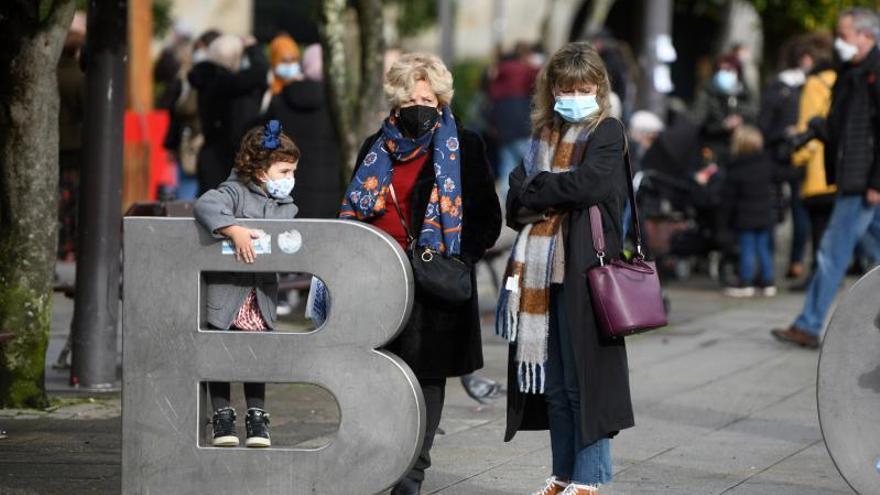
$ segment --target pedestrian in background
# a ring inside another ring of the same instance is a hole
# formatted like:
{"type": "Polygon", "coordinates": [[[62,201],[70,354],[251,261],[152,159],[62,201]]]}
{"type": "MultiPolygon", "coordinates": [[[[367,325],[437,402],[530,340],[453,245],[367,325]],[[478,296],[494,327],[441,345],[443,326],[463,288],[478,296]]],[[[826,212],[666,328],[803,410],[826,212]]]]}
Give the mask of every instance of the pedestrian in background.
{"type": "MultiPolygon", "coordinates": [[[[795,132],[801,91],[808,73],[816,63],[802,35],[788,41],[780,51],[784,69],[777,74],[762,93],[762,102],[758,119],[758,125],[764,138],[764,148],[781,172],[792,170],[790,151],[787,145],[789,139],[795,132]]],[[[789,185],[789,203],[793,228],[787,278],[799,278],[804,272],[803,261],[809,230],[809,217],[799,197],[801,177],[794,173],[784,181],[789,185]]],[[[780,187],[777,193],[780,205],[784,204],[784,193],[780,187]]],[[[784,218],[784,208],[777,208],[780,223],[784,218]]]]}
{"type": "Polygon", "coordinates": [[[532,117],[533,140],[529,157],[511,173],[506,216],[508,225],[519,232],[508,267],[506,288],[500,299],[496,322],[498,333],[511,341],[508,368],[508,406],[506,440],[510,441],[518,430],[550,429],[552,474],[536,495],[590,495],[612,479],[610,441],[620,430],[634,426],[624,339],[607,339],[599,330],[584,274],[599,263],[598,253],[584,245],[592,239],[589,207],[600,207],[609,258],[618,258],[622,252],[624,207],[627,200],[629,180],[625,165],[626,141],[623,123],[609,116],[611,87],[605,66],[595,49],[586,42],[568,43],[552,56],[537,78],[532,117]]]}
{"type": "Polygon", "coordinates": [[[301,78],[287,81],[278,93],[274,95],[267,111],[266,118],[279,120],[288,134],[296,140],[303,153],[298,168],[299,183],[296,200],[300,209],[299,218],[336,218],[342,196],[340,142],[330,111],[323,78],[322,50],[320,44],[312,44],[304,50],[301,63],[302,69],[301,78]]]}
{"type": "MultiPolygon", "coordinates": [[[[252,264],[258,253],[253,241],[267,242],[262,233],[239,225],[241,219],[293,219],[298,212],[291,195],[294,184],[294,176],[300,152],[295,143],[283,133],[278,121],[271,121],[263,128],[254,128],[245,135],[235,160],[235,167],[228,179],[217,188],[209,190],[199,198],[194,207],[194,217],[216,240],[228,240],[231,244],[236,260],[252,264]]],[[[275,329],[278,274],[246,271],[233,273],[206,273],[206,319],[210,329],[262,332],[275,329]]],[[[230,403],[230,384],[226,382],[209,382],[208,387],[214,412],[212,419],[212,445],[216,447],[234,447],[240,445],[235,426],[236,414],[230,403]]],[[[268,447],[272,444],[269,432],[269,415],[265,409],[265,383],[244,383],[244,391],[247,405],[246,426],[246,447],[268,447]]]]}
{"type": "Polygon", "coordinates": [[[57,67],[57,76],[59,96],[59,198],[58,209],[59,231],[57,250],[57,259],[65,261],[74,261],[76,256],[78,200],[83,148],[82,131],[85,114],[85,76],[80,65],[80,54],[85,45],[86,27],[85,14],[77,11],[68,32],[57,67]]]}
{"type": "Polygon", "coordinates": [[[874,11],[863,8],[852,8],[843,12],[838,20],[835,48],[843,62],[832,90],[832,100],[825,131],[825,167],[829,184],[835,184],[838,190],[830,219],[819,248],[817,269],[808,286],[804,305],[800,314],[789,328],[772,330],[772,335],[780,341],[809,348],[818,348],[820,336],[826,316],[853,256],[857,243],[870,230],[880,236],[880,221],[877,221],[880,202],[880,153],[869,143],[876,143],[880,128],[876,116],[880,114],[880,53],[876,45],[880,23],[874,11]]]}
{"type": "Polygon", "coordinates": [[[728,226],[735,231],[739,252],[739,282],[737,286],[725,288],[725,294],[734,297],[750,297],[759,292],[765,296],[775,296],[777,292],[774,280],[772,238],[776,217],[775,213],[776,197],[775,163],[764,151],[762,132],[753,126],[742,125],[733,132],[731,148],[731,161],[728,165],[723,195],[722,208],[726,210],[725,217],[728,226]]]}
{"type": "Polygon", "coordinates": [[[489,84],[489,97],[491,101],[491,124],[498,142],[498,171],[497,178],[500,188],[502,201],[506,195],[508,184],[508,176],[513,169],[518,166],[528,151],[530,131],[529,121],[531,97],[537,73],[540,68],[534,65],[530,46],[524,42],[518,42],[511,57],[500,61],[489,84]]]}
{"type": "Polygon", "coordinates": [[[189,73],[188,80],[198,92],[198,109],[204,141],[199,151],[197,170],[200,194],[216,187],[228,177],[235,158],[236,147],[248,125],[258,120],[261,100],[267,87],[268,64],[261,48],[251,35],[243,39],[237,36],[225,34],[212,41],[207,50],[207,60],[197,63],[189,73]]]}
{"type": "Polygon", "coordinates": [[[693,110],[694,121],[700,126],[704,143],[714,154],[713,161],[722,165],[727,161],[731,135],[736,128],[744,124],[754,124],[757,116],[757,105],[752,92],[743,80],[743,70],[739,60],[735,54],[729,53],[716,58],[712,78],[704,84],[697,96],[693,110]]]}
{"type": "Polygon", "coordinates": [[[169,99],[169,126],[162,144],[169,153],[177,166],[178,174],[176,198],[185,200],[197,198],[198,192],[198,181],[196,177],[199,152],[204,143],[204,136],[202,132],[198,109],[198,93],[186,77],[194,65],[206,59],[207,48],[211,42],[220,36],[220,32],[216,30],[208,30],[199,36],[183,56],[177,78],[165,91],[169,99]]]}
{"type": "MultiPolygon", "coordinates": [[[[808,215],[812,255],[812,263],[806,280],[791,288],[804,291],[810,278],[815,272],[821,240],[830,218],[837,188],[827,181],[825,169],[824,145],[820,139],[812,139],[791,155],[792,164],[799,170],[802,177],[800,189],[797,191],[808,215]]],[[[831,64],[831,37],[825,33],[816,33],[808,36],[808,48],[816,64],[806,78],[799,102],[798,119],[796,127],[796,135],[809,131],[809,122],[816,117],[826,118],[831,104],[831,91],[837,76],[836,72],[831,64]]]]}

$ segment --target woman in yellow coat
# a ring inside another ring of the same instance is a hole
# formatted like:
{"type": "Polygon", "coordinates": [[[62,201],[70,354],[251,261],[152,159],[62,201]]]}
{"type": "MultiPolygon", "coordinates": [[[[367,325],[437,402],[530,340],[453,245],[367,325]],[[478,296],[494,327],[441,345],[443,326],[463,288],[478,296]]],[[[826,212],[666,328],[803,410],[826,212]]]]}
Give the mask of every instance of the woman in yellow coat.
{"type": "MultiPolygon", "coordinates": [[[[836,187],[827,183],[824,156],[824,143],[814,138],[792,155],[792,163],[796,166],[804,168],[804,178],[800,192],[802,200],[810,218],[813,259],[813,266],[815,266],[818,247],[831,215],[836,187]]],[[[825,118],[830,108],[831,98],[831,91],[837,76],[836,72],[827,65],[818,65],[807,78],[803,88],[800,101],[798,122],[796,130],[798,134],[806,132],[810,119],[818,116],[825,118]]]]}

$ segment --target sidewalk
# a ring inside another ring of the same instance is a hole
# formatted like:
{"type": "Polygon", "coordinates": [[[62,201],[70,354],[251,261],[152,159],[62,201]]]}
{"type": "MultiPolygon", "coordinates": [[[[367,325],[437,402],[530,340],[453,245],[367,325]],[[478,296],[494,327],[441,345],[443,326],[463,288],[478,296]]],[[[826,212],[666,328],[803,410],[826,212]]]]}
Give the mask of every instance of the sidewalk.
{"type": "MultiPolygon", "coordinates": [[[[853,494],[834,468],[821,439],[815,405],[816,352],[787,348],[770,339],[768,328],[788,324],[799,308],[802,295],[783,295],[774,299],[733,300],[722,297],[709,282],[671,287],[672,325],[666,329],[630,339],[628,344],[637,427],[621,433],[612,443],[616,482],[602,490],[602,495],[667,494],[806,495],[853,494]]],[[[120,421],[118,395],[92,401],[74,400],[50,412],[15,416],[15,411],[0,411],[0,428],[9,431],[9,439],[0,440],[0,494],[117,493],[119,484],[120,421]]],[[[457,380],[450,380],[443,422],[432,455],[434,466],[429,472],[422,493],[484,495],[526,493],[538,487],[549,473],[549,435],[545,432],[523,432],[507,445],[502,440],[505,419],[503,399],[484,409],[468,398],[457,380]]],[[[337,413],[331,398],[313,388],[269,388],[275,444],[293,445],[327,439],[333,433],[337,413]]],[[[490,313],[484,324],[485,377],[506,381],[507,344],[493,335],[490,313]]],[[[67,331],[70,304],[57,300],[49,362],[53,361],[67,331]]],[[[64,384],[64,375],[54,372],[53,384],[64,384]]]]}

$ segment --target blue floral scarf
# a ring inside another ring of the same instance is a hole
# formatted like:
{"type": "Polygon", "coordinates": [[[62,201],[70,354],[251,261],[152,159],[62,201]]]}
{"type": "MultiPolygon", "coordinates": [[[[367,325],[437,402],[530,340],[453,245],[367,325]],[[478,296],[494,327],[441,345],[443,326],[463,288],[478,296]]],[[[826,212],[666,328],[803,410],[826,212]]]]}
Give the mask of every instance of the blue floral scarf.
{"type": "Polygon", "coordinates": [[[383,123],[381,133],[365,156],[347,190],[342,205],[339,218],[365,220],[384,215],[386,206],[386,197],[392,178],[394,162],[407,162],[432,150],[435,175],[435,181],[417,243],[419,247],[426,247],[448,256],[459,255],[463,214],[461,190],[460,152],[457,127],[450,108],[444,107],[439,121],[432,130],[415,139],[405,137],[396,125],[396,117],[392,114],[383,123]]]}

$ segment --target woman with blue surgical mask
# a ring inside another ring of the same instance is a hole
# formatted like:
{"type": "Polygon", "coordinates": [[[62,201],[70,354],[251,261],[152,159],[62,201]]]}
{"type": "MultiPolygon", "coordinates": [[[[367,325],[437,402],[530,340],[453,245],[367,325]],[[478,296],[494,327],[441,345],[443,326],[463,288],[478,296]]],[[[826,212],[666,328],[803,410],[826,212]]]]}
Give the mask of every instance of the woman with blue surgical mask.
{"type": "Polygon", "coordinates": [[[583,274],[600,263],[598,253],[589,247],[592,233],[589,210],[596,205],[601,213],[608,258],[617,258],[622,251],[624,206],[627,200],[626,143],[623,123],[611,116],[611,91],[607,70],[598,53],[588,42],[569,43],[553,55],[538,76],[533,101],[531,151],[509,177],[510,187],[507,199],[507,224],[519,232],[499,302],[496,333],[510,341],[507,441],[519,430],[549,429],[552,466],[545,484],[519,490],[536,495],[594,495],[612,479],[611,440],[619,431],[633,426],[633,413],[630,398],[626,350],[623,339],[611,340],[601,336],[583,274]]]}
{"type": "Polygon", "coordinates": [[[727,158],[731,133],[743,124],[754,124],[758,114],[757,102],[742,77],[742,68],[739,60],[735,53],[729,53],[719,57],[715,62],[712,76],[702,87],[697,97],[694,107],[694,120],[700,126],[705,145],[713,152],[711,162],[724,163],[727,158]]]}

